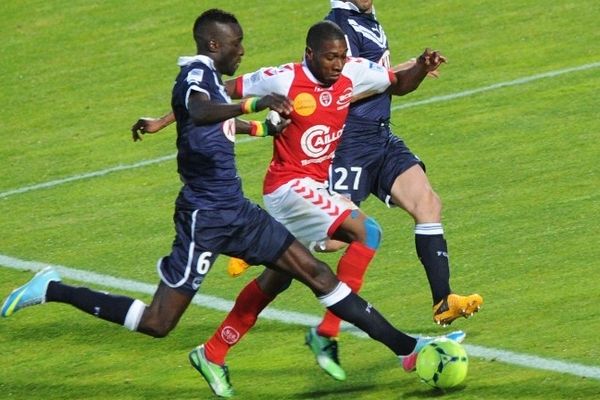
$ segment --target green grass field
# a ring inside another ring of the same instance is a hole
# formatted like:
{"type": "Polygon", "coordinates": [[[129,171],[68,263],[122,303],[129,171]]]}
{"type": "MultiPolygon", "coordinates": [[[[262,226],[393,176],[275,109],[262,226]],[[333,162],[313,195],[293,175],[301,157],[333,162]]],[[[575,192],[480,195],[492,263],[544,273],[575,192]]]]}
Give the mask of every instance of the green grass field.
{"type": "MultiPolygon", "coordinates": [[[[451,327],[465,330],[472,348],[469,375],[462,386],[443,395],[446,399],[600,399],[600,233],[600,133],[598,91],[600,87],[600,10],[595,0],[434,1],[430,2],[378,0],[375,7],[388,35],[394,63],[415,56],[428,46],[441,50],[449,59],[439,80],[427,80],[418,91],[394,102],[393,128],[427,164],[429,177],[444,203],[444,221],[452,262],[452,287],[457,292],[479,291],[486,301],[483,311],[470,320],[459,320],[451,327]],[[530,367],[515,363],[524,355],[540,357],[530,367]],[[561,373],[545,369],[559,360],[561,373]],[[494,355],[511,352],[507,360],[494,355]]],[[[0,15],[0,105],[0,260],[0,299],[31,276],[31,272],[14,269],[15,259],[52,264],[156,285],[155,261],[169,251],[173,234],[171,215],[179,185],[174,158],[174,126],[137,144],[131,141],[129,128],[139,115],[161,115],[168,110],[177,57],[195,52],[190,30],[196,16],[207,8],[218,7],[235,12],[244,27],[246,54],[239,73],[301,59],[307,27],[327,14],[329,1],[81,1],[4,0],[0,15]],[[162,157],[167,160],[133,168],[129,166],[162,157]],[[120,166],[124,169],[90,177],[86,175],[120,166]],[[33,186],[55,181],[49,188],[33,186]]],[[[28,309],[0,322],[0,399],[210,399],[213,394],[187,361],[187,352],[211,334],[226,312],[193,305],[169,338],[155,340],[84,315],[65,305],[53,304],[28,309]]],[[[346,383],[335,382],[321,372],[303,343],[304,325],[262,319],[228,357],[232,380],[240,399],[418,399],[443,396],[401,370],[387,348],[346,332],[341,335],[341,360],[349,375],[346,383]]],[[[399,328],[413,333],[438,334],[445,331],[431,323],[430,297],[425,276],[414,252],[412,220],[400,210],[389,210],[372,198],[362,207],[384,227],[383,246],[369,271],[363,294],[399,328]]],[[[237,145],[238,165],[247,196],[260,203],[261,180],[270,157],[270,139],[242,141],[237,145]]],[[[224,256],[203,284],[200,293],[231,300],[259,268],[236,280],[226,276],[224,256]]],[[[322,309],[307,289],[296,283],[271,307],[319,317],[322,309]]],[[[321,257],[333,266],[339,254],[321,257]]],[[[127,293],[149,302],[149,294],[127,293]]],[[[121,290],[93,284],[97,289],[121,290]]]]}

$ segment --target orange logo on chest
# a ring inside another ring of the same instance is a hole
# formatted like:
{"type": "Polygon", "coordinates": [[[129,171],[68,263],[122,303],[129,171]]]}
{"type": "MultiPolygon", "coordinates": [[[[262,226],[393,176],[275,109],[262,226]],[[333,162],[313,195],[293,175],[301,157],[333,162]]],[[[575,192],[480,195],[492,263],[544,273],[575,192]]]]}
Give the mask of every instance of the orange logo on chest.
{"type": "Polygon", "coordinates": [[[297,113],[302,116],[308,116],[314,113],[317,107],[317,103],[315,99],[311,94],[307,93],[300,93],[294,98],[293,103],[293,107],[296,112],[297,113]]]}

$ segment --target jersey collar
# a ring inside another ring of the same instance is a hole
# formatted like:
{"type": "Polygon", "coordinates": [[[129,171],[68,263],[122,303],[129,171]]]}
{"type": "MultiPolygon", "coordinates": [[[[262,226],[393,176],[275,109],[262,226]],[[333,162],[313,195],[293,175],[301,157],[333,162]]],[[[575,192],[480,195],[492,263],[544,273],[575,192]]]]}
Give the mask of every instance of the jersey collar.
{"type": "Polygon", "coordinates": [[[193,56],[183,56],[179,57],[178,62],[177,61],[178,66],[183,67],[191,64],[196,62],[200,62],[206,65],[212,69],[212,70],[216,70],[214,66],[214,61],[210,57],[203,55],[197,55],[193,56]]]}
{"type": "Polygon", "coordinates": [[[350,10],[358,12],[360,12],[358,8],[352,3],[343,1],[336,0],[332,0],[330,1],[331,5],[331,9],[343,9],[350,10]]]}
{"type": "Polygon", "coordinates": [[[331,7],[331,9],[341,9],[353,11],[358,13],[364,16],[372,18],[376,20],[375,7],[376,6],[372,6],[372,10],[370,14],[360,12],[360,10],[353,3],[337,0],[332,0],[330,1],[331,7]]]}

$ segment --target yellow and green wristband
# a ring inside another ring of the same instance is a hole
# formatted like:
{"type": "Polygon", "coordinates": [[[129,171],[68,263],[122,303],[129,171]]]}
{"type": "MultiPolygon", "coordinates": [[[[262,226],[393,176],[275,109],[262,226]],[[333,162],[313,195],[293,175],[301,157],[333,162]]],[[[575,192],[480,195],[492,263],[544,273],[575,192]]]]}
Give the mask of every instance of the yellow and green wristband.
{"type": "Polygon", "coordinates": [[[251,97],[241,101],[240,104],[242,113],[245,114],[253,113],[257,111],[256,106],[259,99],[258,97],[251,97]]]}
{"type": "Polygon", "coordinates": [[[269,135],[268,131],[268,127],[266,123],[266,122],[251,120],[252,121],[248,121],[250,125],[250,130],[249,134],[250,136],[259,137],[265,137],[269,135]]]}

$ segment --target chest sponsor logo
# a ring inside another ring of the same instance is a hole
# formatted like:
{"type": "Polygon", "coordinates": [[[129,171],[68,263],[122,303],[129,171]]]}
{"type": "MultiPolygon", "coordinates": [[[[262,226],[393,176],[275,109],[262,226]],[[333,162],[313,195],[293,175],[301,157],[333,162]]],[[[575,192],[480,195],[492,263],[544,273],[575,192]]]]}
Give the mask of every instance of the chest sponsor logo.
{"type": "Polygon", "coordinates": [[[225,137],[230,141],[234,143],[235,141],[235,131],[236,133],[235,124],[235,120],[236,119],[232,118],[231,119],[224,121],[222,127],[225,137]]]}
{"type": "Polygon", "coordinates": [[[296,112],[297,113],[302,116],[308,116],[313,114],[317,108],[317,104],[315,99],[312,94],[306,93],[300,93],[294,98],[293,103],[293,107],[296,112]]]}
{"type": "Polygon", "coordinates": [[[301,138],[301,145],[302,149],[306,155],[312,158],[320,157],[330,151],[331,147],[341,136],[343,129],[335,132],[330,132],[330,127],[325,125],[317,125],[310,128],[304,132],[301,138]]]}
{"type": "Polygon", "coordinates": [[[346,107],[350,104],[352,97],[353,92],[353,88],[351,87],[347,87],[342,93],[337,100],[336,105],[337,103],[338,109],[341,109],[346,107]]]}

